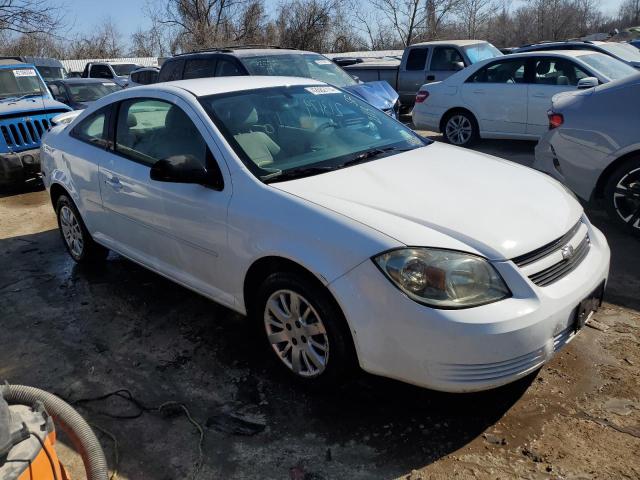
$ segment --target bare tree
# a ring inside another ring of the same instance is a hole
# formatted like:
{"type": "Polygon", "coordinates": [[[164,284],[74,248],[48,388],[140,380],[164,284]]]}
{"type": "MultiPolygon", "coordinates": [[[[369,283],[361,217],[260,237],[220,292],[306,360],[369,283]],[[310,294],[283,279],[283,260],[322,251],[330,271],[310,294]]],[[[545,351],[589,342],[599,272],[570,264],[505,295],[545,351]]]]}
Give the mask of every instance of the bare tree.
{"type": "Polygon", "coordinates": [[[23,34],[50,33],[61,27],[63,22],[62,17],[63,11],[60,6],[49,1],[41,0],[0,0],[0,32],[5,31],[23,34]]]}
{"type": "Polygon", "coordinates": [[[111,19],[107,18],[101,22],[99,26],[94,29],[94,33],[78,37],[71,42],[68,53],[71,58],[78,58],[82,59],[91,58],[114,58],[124,56],[125,49],[121,41],[121,35],[117,28],[111,19]]]}
{"type": "Polygon", "coordinates": [[[625,0],[620,7],[619,16],[622,23],[626,26],[640,26],[640,0],[625,0]]]}
{"type": "Polygon", "coordinates": [[[490,0],[461,0],[457,6],[456,11],[459,20],[463,27],[466,38],[471,39],[479,38],[486,30],[489,20],[495,16],[499,10],[499,6],[490,0]]]}

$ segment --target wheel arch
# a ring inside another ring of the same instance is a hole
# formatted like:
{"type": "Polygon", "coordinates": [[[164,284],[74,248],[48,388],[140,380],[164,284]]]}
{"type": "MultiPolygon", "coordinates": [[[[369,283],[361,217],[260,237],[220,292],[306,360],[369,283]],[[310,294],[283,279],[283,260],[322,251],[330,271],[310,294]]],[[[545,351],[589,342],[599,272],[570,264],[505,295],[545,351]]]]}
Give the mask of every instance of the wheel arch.
{"type": "Polygon", "coordinates": [[[52,204],[54,210],[56,209],[58,200],[62,195],[66,195],[73,201],[69,192],[64,186],[59,183],[52,183],[50,187],[50,191],[49,191],[52,204]]]}
{"type": "Polygon", "coordinates": [[[621,165],[626,162],[636,158],[640,158],[640,150],[634,150],[619,157],[610,163],[603,171],[600,175],[596,183],[592,196],[592,198],[604,198],[604,192],[607,182],[611,176],[619,167],[621,165]]]}
{"type": "Polygon", "coordinates": [[[446,123],[450,116],[458,112],[469,114],[471,117],[472,121],[474,121],[478,130],[478,134],[480,133],[479,124],[478,120],[474,113],[467,108],[463,107],[456,106],[449,109],[442,115],[440,120],[439,127],[440,132],[443,134],[446,123]]]}

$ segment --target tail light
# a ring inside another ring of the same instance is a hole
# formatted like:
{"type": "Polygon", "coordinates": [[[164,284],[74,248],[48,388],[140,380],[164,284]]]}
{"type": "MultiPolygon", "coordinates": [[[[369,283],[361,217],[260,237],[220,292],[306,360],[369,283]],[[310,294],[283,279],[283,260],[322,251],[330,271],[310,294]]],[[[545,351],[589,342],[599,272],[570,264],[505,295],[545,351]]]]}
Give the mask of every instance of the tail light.
{"type": "Polygon", "coordinates": [[[548,114],[549,124],[549,128],[550,130],[558,127],[562,125],[564,121],[563,115],[555,112],[549,111],[548,114]]]}
{"type": "Polygon", "coordinates": [[[421,90],[416,94],[415,103],[422,103],[428,98],[429,94],[429,92],[427,91],[421,90]]]}

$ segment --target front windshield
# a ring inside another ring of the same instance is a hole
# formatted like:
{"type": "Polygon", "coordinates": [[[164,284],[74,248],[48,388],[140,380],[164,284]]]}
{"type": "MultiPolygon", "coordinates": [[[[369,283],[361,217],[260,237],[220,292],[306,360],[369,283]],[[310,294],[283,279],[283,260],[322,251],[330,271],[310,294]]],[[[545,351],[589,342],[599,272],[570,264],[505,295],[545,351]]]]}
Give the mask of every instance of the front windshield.
{"type": "Polygon", "coordinates": [[[608,43],[600,44],[599,47],[625,61],[630,62],[640,62],[640,50],[628,44],[610,42],[608,43]]]}
{"type": "Polygon", "coordinates": [[[119,90],[123,88],[112,82],[104,82],[102,83],[76,83],[67,85],[72,99],[77,102],[89,102],[97,100],[109,94],[119,90]]]}
{"type": "Polygon", "coordinates": [[[0,99],[5,98],[12,98],[31,95],[40,95],[47,90],[37,75],[35,69],[31,68],[17,68],[15,69],[0,69],[0,99]]]}
{"type": "Polygon", "coordinates": [[[133,64],[112,64],[112,67],[117,76],[126,76],[130,75],[131,72],[137,68],[139,68],[137,65],[133,64]]]}
{"type": "Polygon", "coordinates": [[[65,73],[63,67],[55,67],[37,66],[38,70],[40,74],[46,82],[63,79],[65,78],[65,73]]]}
{"type": "Polygon", "coordinates": [[[240,58],[251,75],[282,76],[291,76],[309,78],[317,80],[339,87],[346,87],[357,83],[351,76],[330,60],[323,56],[318,54],[278,54],[274,55],[269,55],[245,57],[240,58]]]}
{"type": "Polygon", "coordinates": [[[253,173],[264,180],[285,178],[284,173],[293,171],[341,168],[348,162],[366,160],[424,146],[426,142],[406,127],[365,102],[332,86],[317,85],[268,88],[209,96],[201,99],[203,106],[239,156],[253,173]]]}
{"type": "Polygon", "coordinates": [[[471,62],[473,64],[479,62],[483,60],[500,56],[503,56],[502,52],[490,43],[484,42],[480,43],[466,46],[462,48],[471,62]]]}
{"type": "Polygon", "coordinates": [[[637,73],[637,70],[629,65],[607,55],[596,53],[578,56],[578,58],[606,77],[612,80],[617,80],[633,74],[637,73]]]}

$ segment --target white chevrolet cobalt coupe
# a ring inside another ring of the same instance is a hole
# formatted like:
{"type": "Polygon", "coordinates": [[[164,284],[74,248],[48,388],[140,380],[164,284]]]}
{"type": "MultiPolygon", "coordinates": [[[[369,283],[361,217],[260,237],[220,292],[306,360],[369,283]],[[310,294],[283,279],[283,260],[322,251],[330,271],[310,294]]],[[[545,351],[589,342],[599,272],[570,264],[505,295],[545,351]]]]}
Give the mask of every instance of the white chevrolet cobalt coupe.
{"type": "Polygon", "coordinates": [[[505,384],[536,370],[577,333],[601,302],[609,266],[609,249],[603,234],[590,224],[579,203],[561,184],[542,173],[499,159],[423,139],[405,126],[347,92],[310,79],[252,76],[180,81],[124,90],[97,101],[70,123],[53,128],[42,143],[42,169],[68,253],[78,262],[103,260],[110,249],[252,319],[262,331],[277,361],[302,382],[326,385],[336,381],[357,364],[368,372],[439,390],[455,392],[482,390],[505,384]]]}

